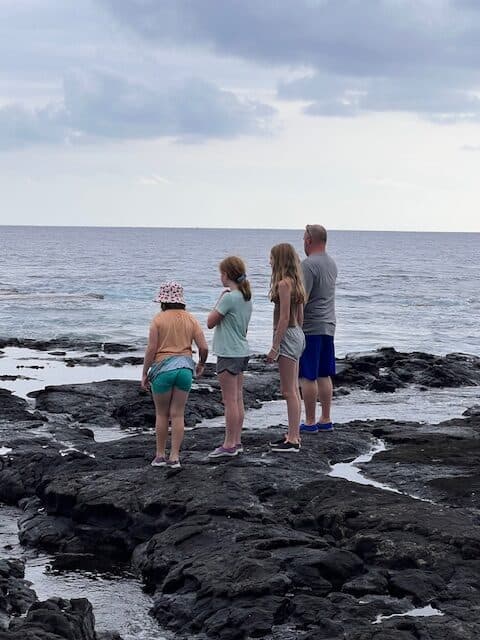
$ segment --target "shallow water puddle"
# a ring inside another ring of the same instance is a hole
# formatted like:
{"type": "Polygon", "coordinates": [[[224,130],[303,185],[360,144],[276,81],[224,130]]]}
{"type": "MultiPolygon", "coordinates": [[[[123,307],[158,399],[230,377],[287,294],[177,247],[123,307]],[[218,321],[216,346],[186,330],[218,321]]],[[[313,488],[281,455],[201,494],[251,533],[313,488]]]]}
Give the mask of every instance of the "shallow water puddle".
{"type": "MultiPolygon", "coordinates": [[[[413,387],[398,390],[394,393],[383,393],[354,389],[348,395],[336,397],[333,404],[334,420],[337,425],[355,420],[368,420],[385,419],[399,421],[408,421],[433,424],[461,416],[466,409],[478,403],[478,387],[470,387],[421,390],[413,387]]],[[[286,404],[283,399],[263,403],[261,408],[247,411],[245,419],[245,428],[256,429],[263,429],[268,425],[287,424],[286,404]]],[[[224,426],[223,416],[202,421],[201,426],[224,426]]],[[[322,434],[323,438],[329,434],[322,434]]]]}
{"type": "MultiPolygon", "coordinates": [[[[16,395],[27,400],[27,394],[33,391],[42,390],[47,386],[96,382],[112,379],[140,380],[141,372],[141,365],[125,365],[121,367],[114,367],[108,364],[93,366],[77,365],[68,367],[65,358],[77,358],[87,355],[92,355],[87,352],[68,351],[65,356],[55,356],[48,353],[25,348],[7,347],[2,350],[4,355],[0,357],[0,376],[10,376],[18,378],[13,380],[0,380],[0,387],[10,390],[16,395]]],[[[133,354],[129,352],[128,354],[99,354],[103,356],[114,359],[133,354]]]]}
{"type": "Polygon", "coordinates": [[[129,574],[119,574],[87,571],[59,570],[54,569],[54,558],[23,547],[19,544],[18,537],[17,519],[22,512],[18,509],[0,504],[0,558],[20,558],[25,561],[25,579],[30,581],[40,601],[53,597],[74,598],[87,597],[93,605],[97,631],[117,630],[124,640],[166,640],[174,637],[170,634],[162,631],[155,620],[148,615],[152,602],[149,596],[143,592],[141,582],[129,574]]]}
{"type": "Polygon", "coordinates": [[[445,614],[439,610],[434,608],[430,605],[420,608],[416,608],[408,611],[404,613],[387,615],[378,615],[376,619],[372,624],[381,624],[385,620],[400,617],[423,617],[440,616],[444,616],[445,614]]]}
{"type": "Polygon", "coordinates": [[[66,448],[59,450],[59,454],[64,457],[72,453],[80,453],[91,458],[95,458],[95,454],[87,451],[88,450],[81,450],[75,447],[73,443],[64,442],[60,443],[66,447],[66,448]]]}
{"type": "Polygon", "coordinates": [[[331,477],[342,478],[358,484],[375,487],[385,491],[401,494],[400,491],[383,483],[368,478],[362,475],[363,472],[356,465],[370,462],[376,454],[386,450],[386,444],[379,439],[370,452],[360,455],[352,461],[347,463],[338,463],[332,466],[328,475],[331,477]]]}
{"type": "Polygon", "coordinates": [[[386,450],[385,442],[381,440],[377,440],[373,447],[368,453],[362,454],[350,462],[346,463],[339,463],[332,465],[328,476],[337,478],[341,478],[354,483],[377,488],[389,492],[410,497],[415,500],[432,504],[437,504],[433,501],[416,495],[403,492],[384,483],[378,482],[363,475],[363,471],[357,467],[357,465],[370,462],[376,454],[386,450]]]}

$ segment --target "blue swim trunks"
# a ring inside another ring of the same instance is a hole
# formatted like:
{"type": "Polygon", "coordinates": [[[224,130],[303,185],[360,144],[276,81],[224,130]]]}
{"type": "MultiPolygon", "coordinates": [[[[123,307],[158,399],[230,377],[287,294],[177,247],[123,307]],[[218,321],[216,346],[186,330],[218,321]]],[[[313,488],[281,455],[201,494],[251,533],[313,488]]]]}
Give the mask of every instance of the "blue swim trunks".
{"type": "Polygon", "coordinates": [[[305,349],[299,361],[299,378],[304,378],[310,380],[315,380],[318,378],[327,377],[335,375],[335,357],[334,340],[333,336],[327,335],[305,335],[306,342],[305,349]]]}

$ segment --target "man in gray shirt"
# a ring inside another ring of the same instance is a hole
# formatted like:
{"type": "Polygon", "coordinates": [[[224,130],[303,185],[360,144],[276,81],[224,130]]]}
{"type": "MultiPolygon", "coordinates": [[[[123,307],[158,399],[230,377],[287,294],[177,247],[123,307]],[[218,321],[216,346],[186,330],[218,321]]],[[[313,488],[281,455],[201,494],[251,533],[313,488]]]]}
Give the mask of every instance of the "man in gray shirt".
{"type": "Polygon", "coordinates": [[[328,431],[333,429],[330,413],[333,391],[331,376],[335,374],[335,361],[334,338],[336,324],[335,305],[335,289],[337,274],[336,262],[326,253],[327,233],[322,225],[307,225],[304,235],[304,249],[307,257],[302,263],[307,300],[305,307],[303,329],[306,340],[306,346],[300,360],[299,369],[299,376],[305,408],[305,422],[300,425],[300,432],[309,432],[328,431]],[[317,400],[321,403],[322,413],[318,423],[316,419],[316,408],[317,400]]]}

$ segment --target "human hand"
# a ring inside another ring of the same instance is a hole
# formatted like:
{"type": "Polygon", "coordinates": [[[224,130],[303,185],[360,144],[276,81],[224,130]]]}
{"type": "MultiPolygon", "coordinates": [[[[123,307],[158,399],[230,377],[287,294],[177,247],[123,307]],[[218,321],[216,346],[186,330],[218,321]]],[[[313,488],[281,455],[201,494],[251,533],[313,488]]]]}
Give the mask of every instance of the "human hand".
{"type": "Polygon", "coordinates": [[[141,384],[141,388],[146,391],[149,391],[150,389],[150,384],[148,380],[148,376],[145,374],[143,374],[142,377],[141,384]]]}
{"type": "Polygon", "coordinates": [[[278,358],[278,350],[277,350],[272,347],[272,348],[267,355],[266,360],[267,364],[273,364],[278,358]]]}
{"type": "Polygon", "coordinates": [[[198,362],[196,366],[196,369],[195,373],[197,378],[202,376],[204,372],[205,367],[205,363],[198,362]]]}

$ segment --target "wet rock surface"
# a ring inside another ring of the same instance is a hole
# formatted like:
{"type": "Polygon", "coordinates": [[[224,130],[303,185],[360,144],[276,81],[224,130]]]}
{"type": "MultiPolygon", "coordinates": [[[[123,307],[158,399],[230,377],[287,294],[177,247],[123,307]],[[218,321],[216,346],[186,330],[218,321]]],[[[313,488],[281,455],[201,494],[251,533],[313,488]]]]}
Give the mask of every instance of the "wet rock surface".
{"type": "Polygon", "coordinates": [[[337,360],[338,370],[335,380],[336,386],[357,387],[380,392],[393,392],[397,389],[410,385],[416,385],[427,388],[435,388],[469,386],[480,385],[480,357],[472,355],[459,353],[453,353],[442,356],[419,352],[399,352],[392,348],[383,348],[372,352],[351,354],[342,359],[337,360]]]}
{"type": "MultiPolygon", "coordinates": [[[[61,554],[60,558],[130,560],[153,598],[152,613],[162,627],[171,628],[180,638],[267,639],[392,640],[473,639],[480,635],[480,476],[477,471],[480,448],[480,417],[475,409],[463,418],[432,425],[376,420],[338,425],[333,433],[305,434],[301,454],[270,454],[267,442],[281,435],[278,427],[244,432],[245,454],[226,461],[209,461],[207,455],[221,440],[222,430],[199,428],[186,434],[180,469],[151,468],[155,437],[148,432],[112,442],[95,442],[87,426],[115,420],[124,427],[145,424],[151,399],[139,391],[138,383],[119,381],[50,388],[36,395],[43,422],[19,435],[18,425],[24,425],[21,405],[11,419],[12,430],[2,443],[13,450],[0,458],[0,499],[21,505],[20,536],[22,543],[61,554]],[[351,460],[370,449],[379,437],[388,447],[365,466],[365,473],[402,492],[397,494],[327,476],[331,464],[351,460]],[[390,616],[428,605],[444,614],[436,617],[391,617],[373,625],[379,615],[390,616]]],[[[278,394],[277,374],[260,363],[248,381],[247,402],[251,407],[278,394]]],[[[222,414],[218,387],[210,371],[204,385],[192,393],[190,410],[200,417],[222,414]]],[[[477,362],[471,359],[464,374],[473,385],[477,362]]],[[[360,356],[359,362],[370,362],[371,356],[360,356]]],[[[344,378],[342,385],[358,384],[344,378]]]]}
{"type": "MultiPolygon", "coordinates": [[[[36,401],[36,409],[54,414],[58,413],[62,414],[67,413],[80,423],[95,422],[100,428],[102,423],[109,426],[115,424],[121,427],[141,430],[154,428],[155,414],[151,394],[140,389],[139,381],[119,380],[109,380],[103,382],[47,387],[41,391],[30,394],[36,401]]],[[[186,427],[197,425],[202,419],[217,417],[223,415],[220,387],[214,373],[214,365],[208,364],[205,374],[194,387],[190,393],[185,416],[186,427]]],[[[260,402],[272,400],[279,397],[279,384],[277,371],[272,367],[267,367],[260,361],[253,361],[249,373],[245,376],[244,395],[246,409],[261,407],[260,402]]]]}
{"type": "Polygon", "coordinates": [[[11,618],[14,616],[22,616],[36,600],[36,594],[29,588],[28,584],[24,579],[24,566],[22,562],[18,560],[8,560],[0,559],[0,631],[7,629],[11,618]]]}
{"type": "Polygon", "coordinates": [[[22,399],[14,395],[11,391],[0,388],[0,408],[1,412],[0,416],[0,420],[6,422],[11,422],[15,423],[24,420],[35,420],[35,418],[29,411],[27,403],[22,399]]]}
{"type": "Polygon", "coordinates": [[[67,337],[62,337],[49,340],[22,338],[12,338],[0,337],[0,349],[7,347],[13,347],[33,349],[39,351],[57,351],[60,355],[64,355],[64,350],[104,351],[104,353],[120,353],[135,350],[138,348],[127,344],[83,340],[67,337]]]}
{"type": "Polygon", "coordinates": [[[24,563],[20,560],[0,560],[0,640],[100,640],[94,629],[94,618],[91,605],[86,599],[65,600],[58,598],[53,598],[40,603],[35,593],[30,587],[30,583],[24,579],[24,563]]]}

